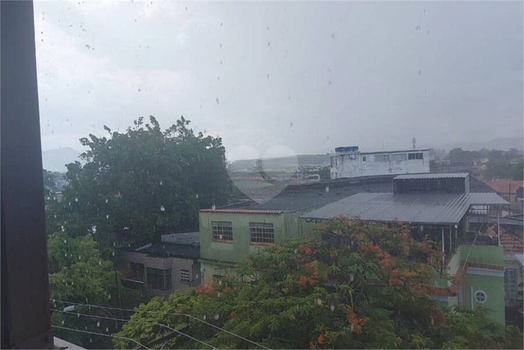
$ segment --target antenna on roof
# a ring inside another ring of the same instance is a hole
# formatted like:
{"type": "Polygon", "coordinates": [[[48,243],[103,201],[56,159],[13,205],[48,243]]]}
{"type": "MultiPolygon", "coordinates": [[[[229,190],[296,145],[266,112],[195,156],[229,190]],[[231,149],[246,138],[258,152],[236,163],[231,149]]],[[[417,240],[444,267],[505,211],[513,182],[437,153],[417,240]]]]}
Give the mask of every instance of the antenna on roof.
{"type": "Polygon", "coordinates": [[[415,151],[416,147],[416,138],[414,137],[413,136],[412,141],[413,148],[415,151]]]}

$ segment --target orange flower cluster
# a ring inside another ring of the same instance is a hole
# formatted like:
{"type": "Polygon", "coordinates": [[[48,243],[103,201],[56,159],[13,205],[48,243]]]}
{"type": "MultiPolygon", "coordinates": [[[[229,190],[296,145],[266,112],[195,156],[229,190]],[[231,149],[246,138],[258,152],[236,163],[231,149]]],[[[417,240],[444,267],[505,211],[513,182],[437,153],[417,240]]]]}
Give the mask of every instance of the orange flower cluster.
{"type": "Polygon", "coordinates": [[[401,273],[398,268],[396,268],[390,271],[390,284],[394,286],[399,286],[403,284],[408,278],[412,277],[416,274],[412,272],[411,272],[406,268],[404,268],[401,273]]]}
{"type": "Polygon", "coordinates": [[[322,345],[325,341],[327,341],[329,337],[329,332],[327,331],[325,331],[319,335],[317,339],[318,344],[322,345]]]}
{"type": "Polygon", "coordinates": [[[298,282],[299,287],[300,286],[305,286],[308,282],[312,287],[315,283],[315,280],[310,277],[306,276],[302,275],[304,276],[301,276],[298,282]]]}
{"type": "Polygon", "coordinates": [[[390,254],[386,252],[383,257],[381,261],[381,264],[384,266],[390,266],[391,264],[391,256],[390,254]]]}
{"type": "Polygon", "coordinates": [[[368,252],[374,252],[378,254],[376,255],[383,256],[384,254],[384,253],[380,246],[373,243],[370,243],[368,246],[363,249],[363,251],[368,252]]]}
{"type": "Polygon", "coordinates": [[[353,308],[348,308],[347,311],[347,320],[350,325],[353,326],[353,333],[356,334],[360,334],[362,330],[362,325],[369,321],[369,317],[363,317],[365,316],[360,317],[355,314],[353,308]]]}
{"type": "Polygon", "coordinates": [[[197,294],[210,294],[214,292],[214,288],[210,285],[208,283],[202,282],[195,290],[197,294]]]}

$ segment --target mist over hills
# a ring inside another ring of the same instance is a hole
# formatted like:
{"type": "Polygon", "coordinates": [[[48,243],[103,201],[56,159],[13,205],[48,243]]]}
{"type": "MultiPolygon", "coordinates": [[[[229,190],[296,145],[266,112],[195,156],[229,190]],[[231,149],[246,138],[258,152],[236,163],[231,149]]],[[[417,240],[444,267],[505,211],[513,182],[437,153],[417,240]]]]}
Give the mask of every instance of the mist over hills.
{"type": "Polygon", "coordinates": [[[49,171],[52,171],[64,173],[67,171],[66,165],[75,161],[80,161],[79,156],[82,153],[70,147],[62,147],[64,148],[52,149],[42,152],[43,168],[49,171]]]}

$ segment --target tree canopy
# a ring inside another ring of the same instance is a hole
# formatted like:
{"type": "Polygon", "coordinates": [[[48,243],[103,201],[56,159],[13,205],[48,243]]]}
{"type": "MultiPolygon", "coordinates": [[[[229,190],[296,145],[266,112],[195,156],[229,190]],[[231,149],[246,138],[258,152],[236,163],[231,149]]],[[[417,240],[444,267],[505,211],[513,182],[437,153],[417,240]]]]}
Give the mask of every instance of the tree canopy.
{"type": "Polygon", "coordinates": [[[226,203],[230,192],[230,184],[225,165],[225,152],[221,139],[196,133],[188,126],[190,122],[182,117],[166,130],[162,130],[156,119],[152,115],[147,123],[141,117],[123,133],[104,127],[109,137],[98,137],[92,134],[80,140],[87,149],[81,156],[85,164],[78,162],[68,164],[67,179],[69,183],[64,190],[64,200],[60,203],[53,203],[48,210],[48,232],[59,231],[63,225],[70,236],[82,236],[90,232],[103,249],[122,246],[126,247],[140,241],[157,241],[162,233],[197,229],[198,225],[198,209],[226,203]]]}
{"type": "MultiPolygon", "coordinates": [[[[497,348],[508,346],[510,337],[504,327],[493,324],[481,310],[473,313],[462,310],[449,311],[441,308],[428,294],[431,278],[440,268],[440,252],[430,240],[416,241],[410,236],[410,228],[400,223],[391,227],[340,218],[323,224],[319,228],[317,237],[307,242],[290,242],[283,245],[275,245],[251,256],[232,273],[215,283],[203,284],[191,291],[174,293],[168,300],[157,298],[140,306],[118,335],[149,343],[150,347],[163,346],[171,348],[204,348],[208,346],[219,348],[358,348],[439,348],[482,347],[497,348]],[[226,332],[211,327],[208,323],[223,328],[226,332]],[[250,342],[231,334],[247,338],[250,342]],[[172,330],[183,331],[183,335],[172,330]]],[[[126,348],[131,345],[120,338],[113,341],[117,348],[126,348]]]]}

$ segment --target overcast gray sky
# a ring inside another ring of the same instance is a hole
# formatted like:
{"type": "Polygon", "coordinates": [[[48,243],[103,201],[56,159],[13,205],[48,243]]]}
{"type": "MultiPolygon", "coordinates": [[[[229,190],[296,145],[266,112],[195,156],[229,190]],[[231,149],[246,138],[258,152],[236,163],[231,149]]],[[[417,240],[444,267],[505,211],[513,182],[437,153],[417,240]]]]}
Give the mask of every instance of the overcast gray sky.
{"type": "Polygon", "coordinates": [[[324,153],[342,145],[358,145],[364,151],[411,148],[411,138],[416,136],[419,146],[438,146],[459,141],[480,141],[503,137],[523,137],[523,6],[522,2],[279,2],[221,2],[119,1],[35,1],[38,76],[43,150],[64,147],[81,148],[78,139],[90,133],[105,135],[102,125],[122,131],[140,116],[154,115],[165,129],[182,115],[198,130],[222,137],[230,159],[262,155],[272,147],[299,153],[324,153]]]}

